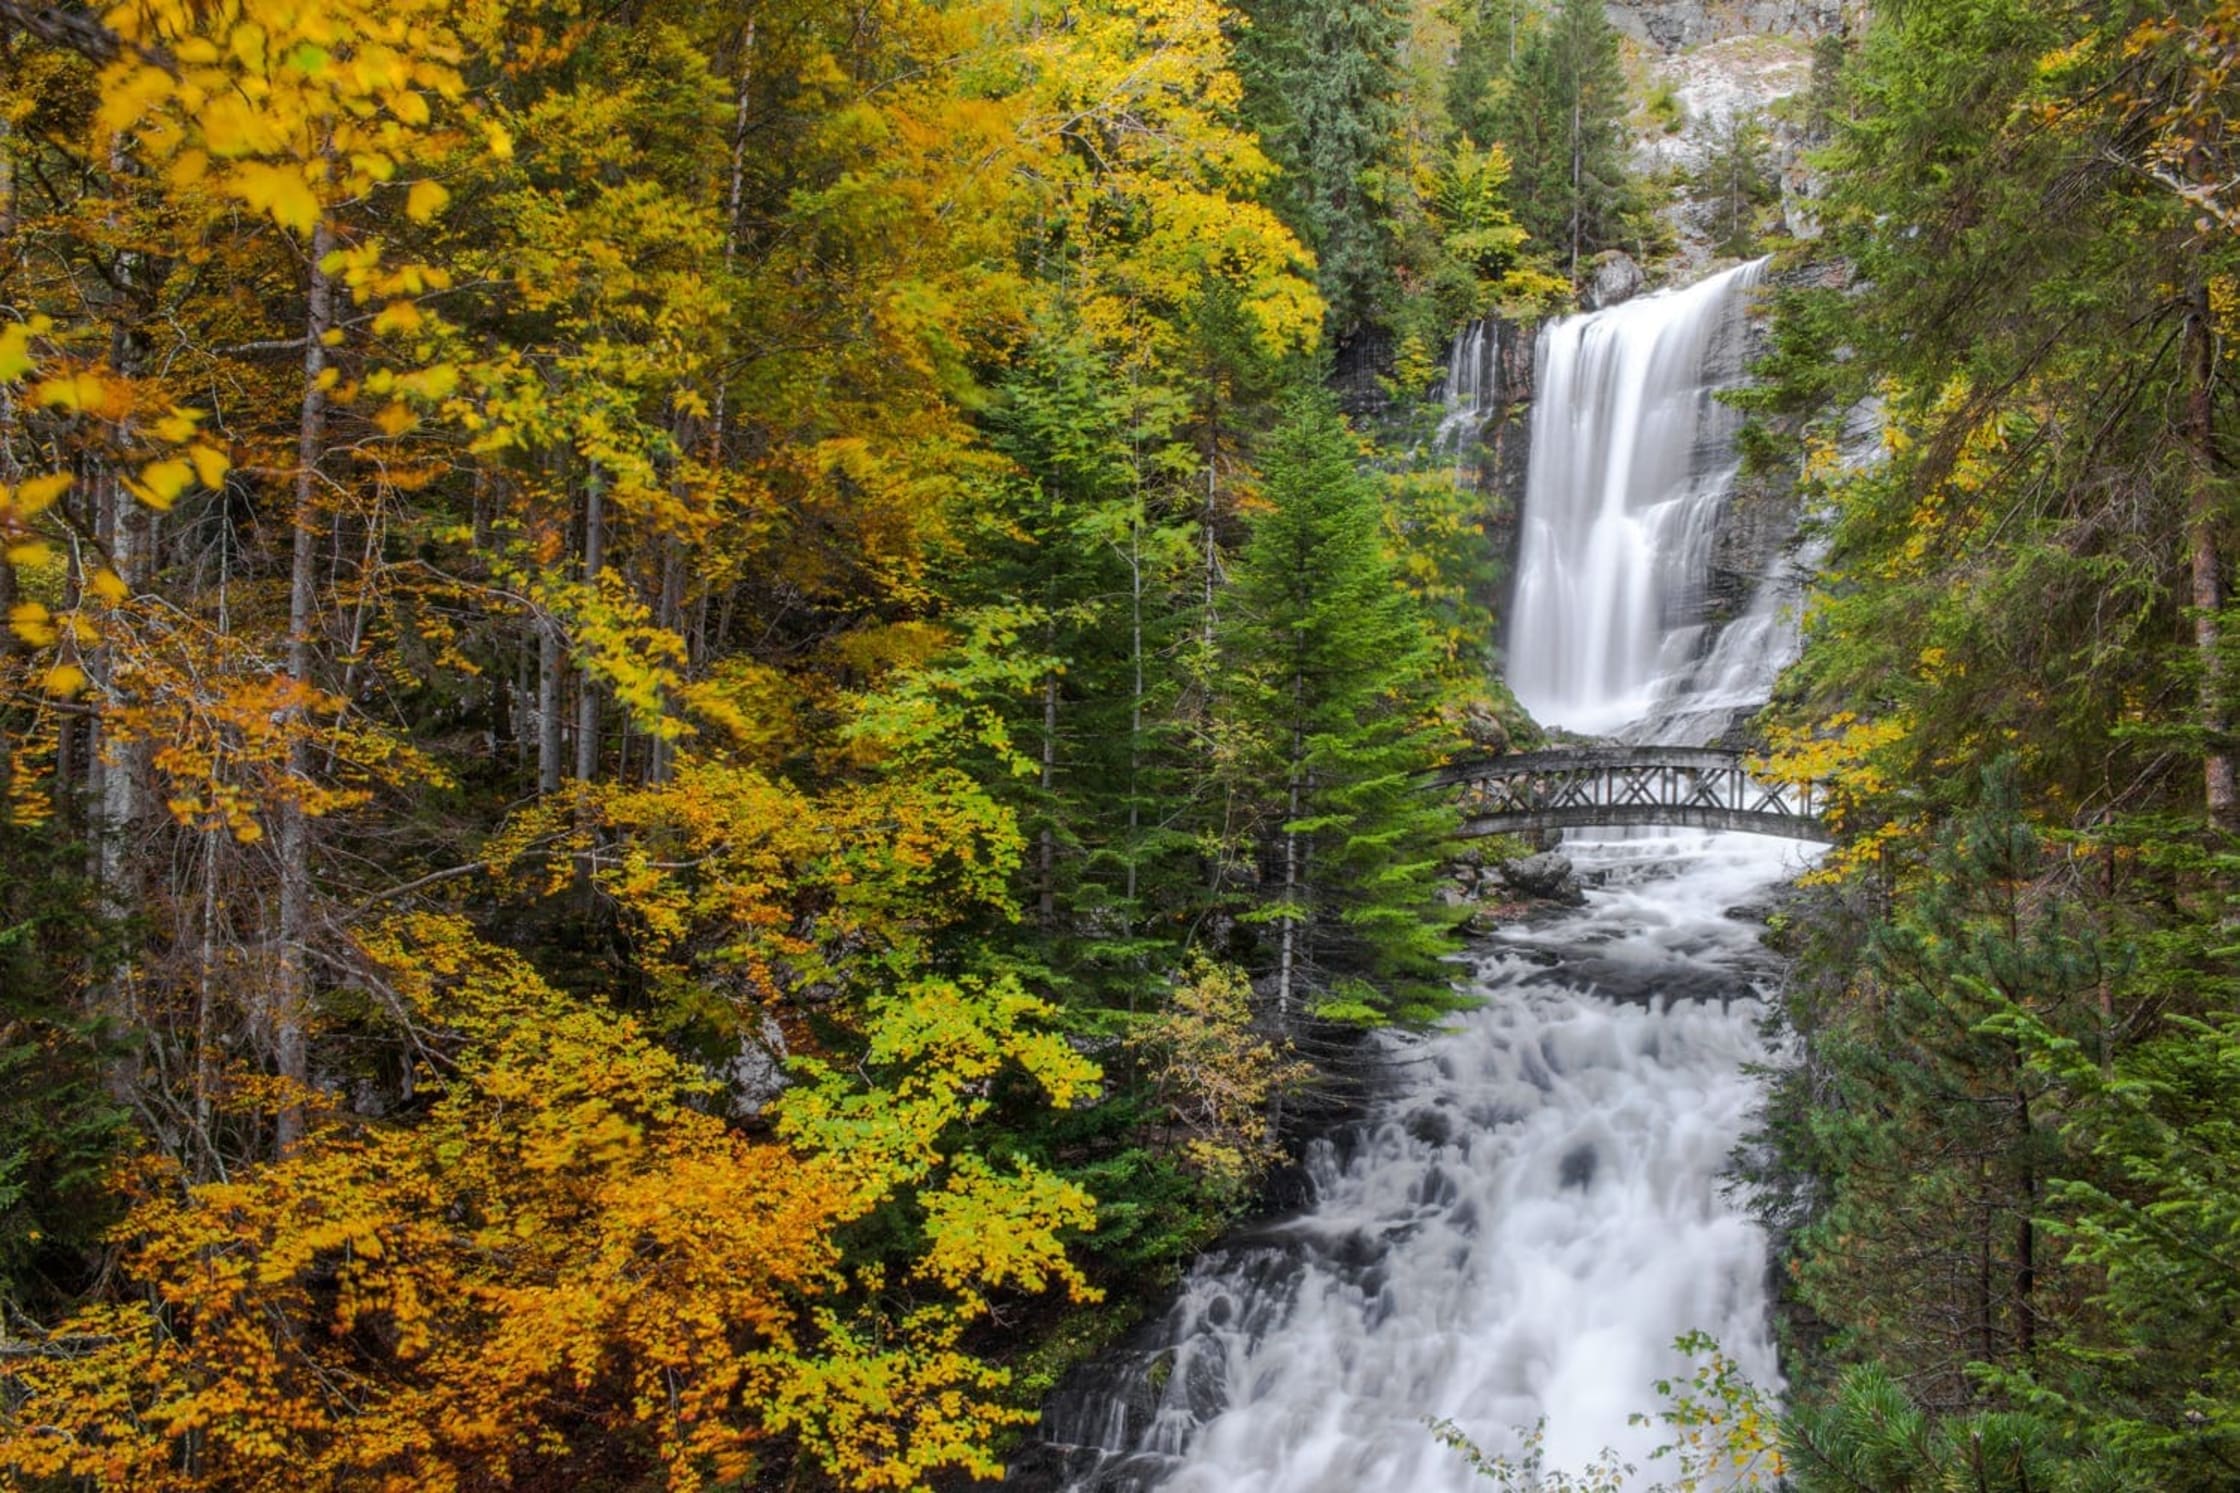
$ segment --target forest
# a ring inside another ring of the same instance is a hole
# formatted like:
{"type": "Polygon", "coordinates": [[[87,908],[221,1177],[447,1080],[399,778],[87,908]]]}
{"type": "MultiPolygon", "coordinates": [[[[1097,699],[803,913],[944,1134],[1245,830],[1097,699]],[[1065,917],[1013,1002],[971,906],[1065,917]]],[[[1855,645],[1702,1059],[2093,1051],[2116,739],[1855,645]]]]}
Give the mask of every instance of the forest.
{"type": "Polygon", "coordinates": [[[1783,1387],[1700,1377],[1672,1421],[1730,1457],[1688,1487],[2202,1491],[2240,1486],[2240,616],[2228,587],[2240,516],[2240,0],[1896,0],[1834,12],[1779,119],[1726,118],[1688,170],[1642,162],[1686,111],[1596,0],[0,0],[0,1485],[30,1490],[959,1489],[996,1476],[1053,1384],[1137,1323],[1192,1255],[1257,1210],[1303,1128],[1342,1106],[1366,1033],[1446,1022],[1473,909],[1447,895],[1459,809],[1421,784],[1439,764],[1541,741],[1498,674],[1516,517],[1430,442],[1449,344],[1479,317],[1525,328],[1584,306],[1619,259],[1659,282],[1768,254],[1769,351],[1739,396],[1747,471],[1794,490],[1826,555],[1803,614],[1804,648],[1753,729],[1762,773],[1830,791],[1838,843],[1774,916],[1788,1043],[1746,1161],[1779,1262],[1783,1387]],[[1877,461],[1841,457],[1863,409],[1879,423],[1877,461]]]}

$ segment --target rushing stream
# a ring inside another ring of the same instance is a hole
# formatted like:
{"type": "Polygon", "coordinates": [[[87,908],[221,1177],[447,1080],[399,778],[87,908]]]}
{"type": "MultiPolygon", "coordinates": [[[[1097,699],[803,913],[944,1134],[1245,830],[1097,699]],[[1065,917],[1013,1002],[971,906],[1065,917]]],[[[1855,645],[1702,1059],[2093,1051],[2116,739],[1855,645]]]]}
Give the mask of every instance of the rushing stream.
{"type": "MultiPolygon", "coordinates": [[[[1426,1425],[1449,1418],[1489,1452],[1515,1452],[1522,1431],[1544,1422],[1547,1464],[1578,1469],[1607,1448],[1639,1464],[1660,1437],[1629,1418],[1652,1407],[1651,1381],[1686,1369],[1669,1344],[1681,1332],[1709,1331],[1759,1384],[1778,1382],[1767,1322],[1767,1241],[1723,1180],[1756,1106],[1768,966],[1749,908],[1814,852],[1741,834],[1594,838],[1564,846],[1590,884],[1585,908],[1548,912],[1478,943],[1465,982],[1480,1004],[1434,1038],[1386,1038],[1385,1086],[1366,1119],[1310,1149],[1311,1204],[1299,1215],[1213,1249],[1194,1265],[1164,1318],[1055,1394],[1017,1475],[1027,1486],[1111,1493],[1459,1493],[1487,1486],[1426,1425]]],[[[1637,740],[1708,741],[1764,690],[1790,647],[1784,577],[1767,576],[1748,610],[1721,627],[1706,608],[1703,569],[1734,473],[1733,422],[1711,395],[1740,376],[1744,301],[1759,272],[1750,265],[1688,289],[1542,329],[1523,547],[1510,638],[1511,680],[1542,722],[1637,740]]],[[[1459,341],[1450,372],[1449,425],[1474,406],[1499,330],[1476,328],[1459,341]]]]}

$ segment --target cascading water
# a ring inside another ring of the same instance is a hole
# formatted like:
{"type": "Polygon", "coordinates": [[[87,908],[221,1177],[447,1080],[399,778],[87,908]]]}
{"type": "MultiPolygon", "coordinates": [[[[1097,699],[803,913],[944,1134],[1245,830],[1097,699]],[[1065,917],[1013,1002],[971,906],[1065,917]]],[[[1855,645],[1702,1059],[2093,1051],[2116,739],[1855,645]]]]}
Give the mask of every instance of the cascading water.
{"type": "Polygon", "coordinates": [[[1508,679],[1519,701],[1537,720],[1581,733],[1700,743],[1718,734],[1736,707],[1760,702],[1794,643],[1794,632],[1780,625],[1798,589],[1786,575],[1764,577],[1746,615],[1722,631],[1711,624],[1708,588],[1713,545],[1739,463],[1733,440],[1740,418],[1716,397],[1742,380],[1748,293],[1758,282],[1763,262],[1743,266],[1685,289],[1554,323],[1542,332],[1516,590],[1510,618],[1508,679]]]}
{"type": "MultiPolygon", "coordinates": [[[[1385,1037],[1387,1087],[1368,1119],[1309,1151],[1313,1203],[1303,1214],[1212,1250],[1194,1265],[1166,1317],[1054,1395],[1012,1485],[1114,1493],[1464,1493],[1487,1486],[1427,1426],[1449,1418],[1487,1452],[1513,1453],[1538,1423],[1548,1466],[1578,1468],[1609,1447],[1638,1465],[1662,1437],[1629,1417],[1651,1407],[1650,1381],[1686,1371],[1670,1340],[1692,1329],[1712,1333],[1757,1383],[1778,1383],[1767,1319],[1765,1239],[1721,1182],[1759,1096],[1749,1065],[1769,1057],[1761,1032],[1769,965],[1745,906],[1797,867],[1806,849],[1739,834],[1567,844],[1592,886],[1585,909],[1549,914],[1480,944],[1469,985],[1482,1004],[1435,1038],[1385,1037]]],[[[1771,678],[1786,646],[1768,578],[1742,621],[1710,640],[1701,601],[1712,528],[1734,470],[1733,425],[1710,395],[1739,376],[1742,299],[1757,276],[1753,265],[1686,291],[1551,325],[1540,334],[1524,557],[1510,647],[1512,681],[1541,720],[1575,729],[1694,739],[1771,678]]],[[[1460,340],[1449,377],[1448,427],[1476,413],[1498,333],[1481,327],[1460,340]]]]}

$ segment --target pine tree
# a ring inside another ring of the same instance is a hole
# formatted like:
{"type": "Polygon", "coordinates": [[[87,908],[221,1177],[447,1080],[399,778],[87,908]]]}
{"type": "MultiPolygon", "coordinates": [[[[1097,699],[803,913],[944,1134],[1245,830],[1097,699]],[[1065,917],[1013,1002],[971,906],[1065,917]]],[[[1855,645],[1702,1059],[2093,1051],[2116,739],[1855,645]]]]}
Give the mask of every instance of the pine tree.
{"type": "Polygon", "coordinates": [[[1811,1031],[1821,1106],[1812,1126],[1813,1166],[1837,1179],[1833,1192],[1803,1238],[1808,1258],[1797,1275],[1807,1300],[1828,1320],[1855,1324],[1849,1345],[1913,1367],[1914,1390],[1930,1408],[1961,1412],[1980,1402],[1969,1367],[2030,1364],[2073,1284],[2060,1248],[2046,1240],[2041,1221],[2048,1185],[2065,1167],[2058,1131],[2062,1100],[2016,1030],[2018,1022],[2090,1048],[2102,1039],[2109,963],[2097,937],[2039,889],[2050,864],[2037,836],[2020,816],[2011,762],[1985,771],[1982,808],[1954,827],[1896,917],[1869,933],[1835,1019],[1811,1031]]]}
{"type": "Polygon", "coordinates": [[[1718,253],[1738,257],[1749,254],[1756,239],[1756,210],[1780,199],[1780,185],[1771,168],[1766,129],[1757,120],[1738,110],[1712,122],[1707,133],[1708,153],[1696,175],[1696,194],[1711,205],[1714,240],[1718,253]]]}
{"type": "Polygon", "coordinates": [[[1453,64],[1446,77],[1446,102],[1449,119],[1469,139],[1481,145],[1497,138],[1499,101],[1538,6],[1538,0],[1473,0],[1461,13],[1453,64]]]}
{"type": "Polygon", "coordinates": [[[1177,687],[1171,639],[1190,622],[1174,604],[1179,579],[1195,569],[1191,519],[1153,512],[1130,440],[1129,412],[1101,360],[1079,337],[1053,328],[1029,346],[988,417],[993,444],[1013,465],[974,491],[941,585],[953,605],[1012,635],[1011,664],[970,685],[1002,724],[1008,751],[975,763],[976,775],[1016,810],[1028,845],[1018,900],[1030,912],[1028,942],[1057,985],[1087,1006],[1125,999],[1124,986],[1141,992],[1155,966],[1159,935],[1145,928],[1167,880],[1193,878],[1178,868],[1190,846],[1186,836],[1164,830],[1158,805],[1175,796],[1175,762],[1165,748],[1177,687]]]}
{"type": "Polygon", "coordinates": [[[1272,438],[1262,470],[1267,504],[1240,559],[1227,641],[1231,712],[1251,740],[1241,787],[1252,799],[1260,846],[1257,897],[1244,919],[1268,930],[1260,964],[1271,979],[1280,1020],[1310,1009],[1352,1020],[1420,1020],[1437,1013],[1450,999],[1437,962],[1451,943],[1429,910],[1438,861],[1453,823],[1452,809],[1416,786],[1437,751],[1426,721],[1437,695],[1436,664],[1427,619],[1400,581],[1386,545],[1375,484],[1359,467],[1357,447],[1328,397],[1309,394],[1294,405],[1272,438]]]}

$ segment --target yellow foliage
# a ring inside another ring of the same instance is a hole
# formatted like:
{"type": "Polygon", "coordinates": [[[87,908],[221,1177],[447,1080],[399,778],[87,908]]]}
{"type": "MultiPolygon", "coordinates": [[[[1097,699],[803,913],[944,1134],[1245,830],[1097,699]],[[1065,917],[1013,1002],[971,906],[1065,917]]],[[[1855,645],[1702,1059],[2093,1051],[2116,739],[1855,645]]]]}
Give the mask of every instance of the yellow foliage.
{"type": "Polygon", "coordinates": [[[21,1412],[0,1420],[0,1472],[116,1490],[341,1487],[429,1490],[548,1485],[572,1452],[612,1439],[650,1445],[670,1489],[735,1485],[773,1434],[795,1435],[851,1488],[915,1488],[942,1465],[992,1472],[989,1437],[1019,1417],[999,1400],[1004,1379],[958,1346],[994,1288],[1086,1290],[1057,1233],[1090,1225],[1093,1209],[1080,1190],[1022,1166],[1003,1172],[961,1156],[926,1197],[932,1243],[919,1274],[954,1298],[894,1315],[848,1304],[833,1238],[924,1168],[741,1136],[693,1104],[707,1083],[645,1038],[632,1021],[557,994],[515,956],[481,944],[460,920],[417,915],[374,928],[360,943],[368,975],[429,1031],[453,1033],[428,1081],[440,1095],[423,1122],[402,1126],[332,1123],[289,1158],[227,1181],[180,1190],[159,1168],[120,1234],[148,1303],[93,1307],[55,1329],[55,1343],[88,1345],[11,1367],[21,1412]]]}
{"type": "Polygon", "coordinates": [[[1250,979],[1243,971],[1200,958],[1176,976],[1165,1008],[1130,1038],[1130,1046],[1149,1066],[1152,1083],[1181,1137],[1180,1150],[1186,1163],[1218,1191],[1239,1195],[1282,1156],[1271,1120],[1274,1096],[1304,1080],[1311,1071],[1283,1044],[1254,1029],[1250,979]]]}

